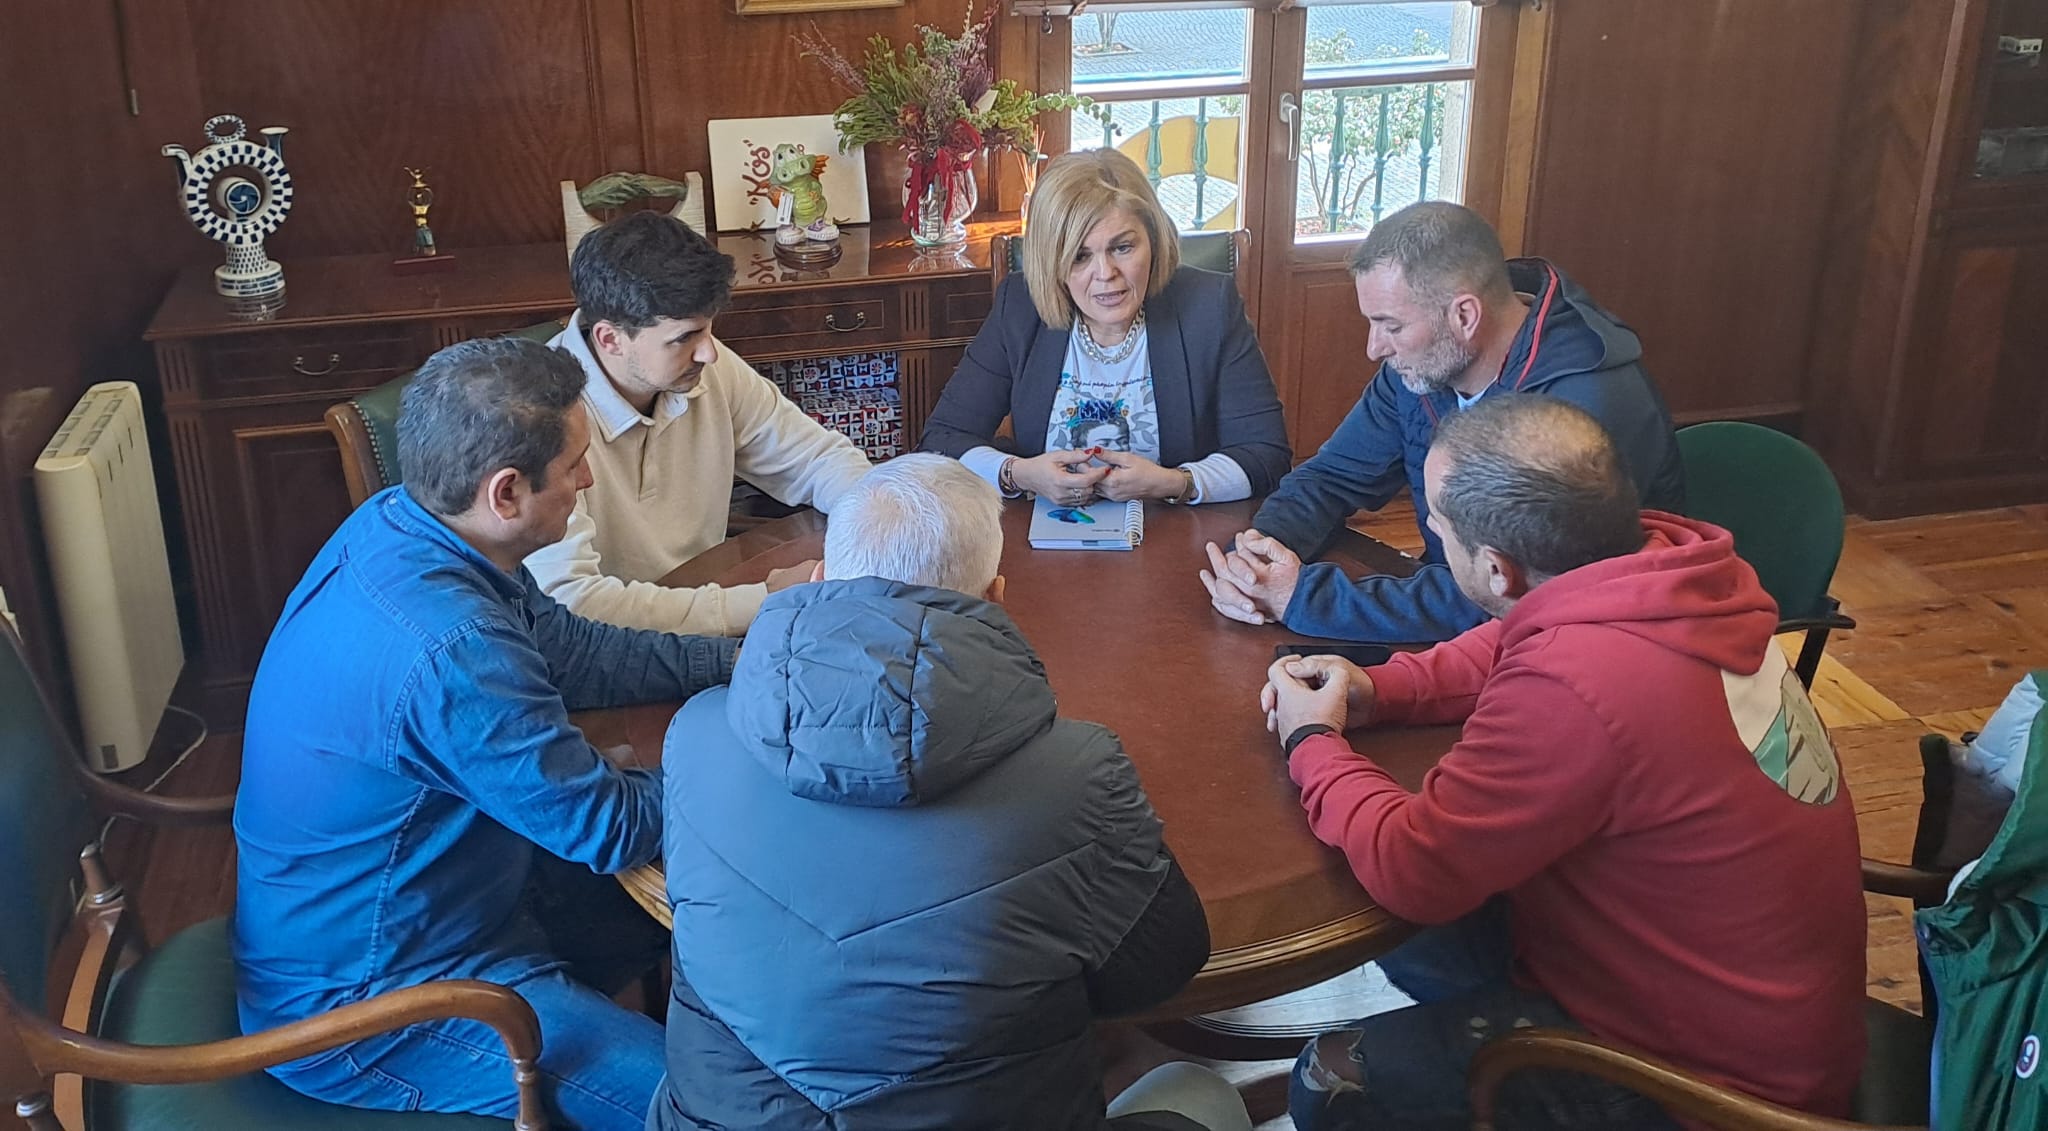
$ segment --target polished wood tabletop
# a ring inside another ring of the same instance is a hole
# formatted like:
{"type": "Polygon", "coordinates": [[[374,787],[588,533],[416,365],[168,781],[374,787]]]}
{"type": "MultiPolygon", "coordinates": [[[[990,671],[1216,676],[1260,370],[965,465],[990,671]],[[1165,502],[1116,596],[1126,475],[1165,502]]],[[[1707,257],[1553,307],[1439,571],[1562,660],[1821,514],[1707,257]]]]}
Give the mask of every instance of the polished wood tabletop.
{"type": "MultiPolygon", "coordinates": [[[[1031,507],[1011,502],[1004,515],[1006,608],[1044,661],[1063,716],[1102,723],[1119,734],[1166,829],[1167,840],[1203,900],[1212,932],[1212,958],[1192,984],[1153,1015],[1184,1016],[1242,1005],[1313,984],[1368,960],[1405,938],[1410,928],[1374,904],[1338,853],[1311,837],[1275,737],[1267,733],[1256,699],[1277,644],[1303,638],[1278,626],[1245,626],[1215,614],[1198,577],[1207,541],[1223,544],[1249,524],[1250,502],[1186,508],[1149,504],[1143,544],[1131,553],[1033,550],[1025,537],[1031,507]]],[[[692,561],[664,580],[671,584],[738,583],[820,555],[824,520],[809,512],[747,532],[692,561]]],[[[1352,740],[1411,790],[1456,738],[1457,727],[1359,730],[1352,740]]],[[[655,765],[673,704],[579,715],[594,744],[630,743],[638,760],[655,765]]],[[[1347,531],[1326,557],[1353,572],[1411,573],[1416,563],[1385,546],[1347,531]]],[[[658,870],[648,869],[627,883],[645,907],[666,921],[667,907],[658,870]]]]}

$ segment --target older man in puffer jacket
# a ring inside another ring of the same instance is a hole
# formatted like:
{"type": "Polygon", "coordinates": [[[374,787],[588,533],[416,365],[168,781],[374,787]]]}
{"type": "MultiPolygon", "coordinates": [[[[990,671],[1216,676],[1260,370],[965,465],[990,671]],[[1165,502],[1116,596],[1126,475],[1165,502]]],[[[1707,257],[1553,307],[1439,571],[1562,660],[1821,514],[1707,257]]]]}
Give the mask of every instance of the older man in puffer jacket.
{"type": "Polygon", "coordinates": [[[665,739],[666,860],[675,974],[667,1030],[667,1083],[655,1096],[652,1129],[749,1127],[775,1131],[921,1129],[1251,1128],[1241,1103],[1223,1080],[1190,1065],[1170,1065],[1135,1085],[1107,1116],[1091,1026],[1098,1017],[1140,1009],[1169,997],[1207,961],[1209,933],[1199,900],[1163,842],[1160,825],[1116,736],[1098,725],[1059,718],[1042,663],[1002,608],[1000,501],[992,487],[947,457],[913,454],[874,469],[836,504],[816,582],[769,596],[745,641],[730,690],[696,698],[677,715],[665,739]]]}

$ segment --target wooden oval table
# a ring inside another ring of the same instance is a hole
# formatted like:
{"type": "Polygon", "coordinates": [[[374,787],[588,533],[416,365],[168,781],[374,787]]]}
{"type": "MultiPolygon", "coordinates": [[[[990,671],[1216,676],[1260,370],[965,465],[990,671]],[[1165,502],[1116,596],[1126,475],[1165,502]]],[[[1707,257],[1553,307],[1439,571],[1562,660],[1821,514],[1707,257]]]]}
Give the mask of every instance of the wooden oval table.
{"type": "MultiPolygon", "coordinates": [[[[1166,838],[1202,899],[1212,932],[1212,958],[1186,989],[1147,1017],[1178,1018],[1240,1006],[1311,985],[1368,961],[1405,938],[1412,928],[1372,903],[1340,854],[1312,838],[1275,738],[1266,732],[1256,699],[1277,643],[1303,638],[1278,626],[1245,626],[1214,613],[1198,577],[1207,541],[1223,544],[1250,523],[1251,503],[1148,508],[1144,543],[1133,552],[1033,551],[1026,538],[1031,507],[1018,501],[1005,507],[1005,607],[1045,662],[1063,716],[1100,722],[1119,734],[1166,829],[1166,838]]],[[[752,581],[821,554],[823,518],[808,512],[755,529],[715,548],[663,580],[671,585],[752,581]]],[[[1457,727],[1357,731],[1354,740],[1411,791],[1457,737],[1457,727]]],[[[642,764],[658,764],[664,730],[676,707],[672,704],[585,713],[577,719],[599,748],[628,742],[642,764]]],[[[1411,573],[1415,561],[1348,530],[1325,557],[1354,572],[1411,573]]],[[[665,924],[670,915],[658,867],[622,877],[639,902],[665,924]]]]}

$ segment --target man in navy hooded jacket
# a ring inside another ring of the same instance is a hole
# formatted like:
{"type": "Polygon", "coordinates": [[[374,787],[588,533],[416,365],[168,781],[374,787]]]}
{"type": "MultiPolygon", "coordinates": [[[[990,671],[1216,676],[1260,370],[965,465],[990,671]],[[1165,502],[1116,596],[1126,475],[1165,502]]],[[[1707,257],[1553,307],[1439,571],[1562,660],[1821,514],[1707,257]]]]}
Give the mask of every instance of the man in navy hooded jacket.
{"type": "Polygon", "coordinates": [[[1423,462],[1439,422],[1488,396],[1540,392],[1586,410],[1607,429],[1644,507],[1677,513],[1685,509],[1683,473],[1668,410],[1640,363],[1640,339],[1549,263],[1539,259],[1506,260],[1497,236],[1478,214],[1450,202],[1424,202],[1402,209],[1375,226],[1350,260],[1361,312],[1371,324],[1367,356],[1383,364],[1358,402],[1317,454],[1284,478],[1228,553],[1211,544],[1203,580],[1219,613],[1249,623],[1282,622],[1295,631],[1318,636],[1393,642],[1439,642],[1486,621],[1486,614],[1459,591],[1448,569],[1423,496],[1423,462]],[[1424,567],[1408,578],[1375,575],[1353,582],[1334,564],[1309,564],[1356,510],[1380,508],[1406,487],[1425,543],[1424,567]]]}

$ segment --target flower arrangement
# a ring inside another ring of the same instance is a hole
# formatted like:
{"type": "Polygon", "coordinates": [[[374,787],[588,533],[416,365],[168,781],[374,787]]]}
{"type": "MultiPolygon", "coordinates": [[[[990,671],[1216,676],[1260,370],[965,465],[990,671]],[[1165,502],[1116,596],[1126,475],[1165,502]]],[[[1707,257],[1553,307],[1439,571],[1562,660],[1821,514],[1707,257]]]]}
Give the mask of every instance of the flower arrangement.
{"type": "Polygon", "coordinates": [[[1030,168],[1040,156],[1036,116],[1043,112],[1080,110],[1108,124],[1107,111],[1088,98],[1059,93],[1036,95],[1009,79],[995,80],[987,55],[997,4],[977,18],[970,3],[961,34],[954,38],[930,26],[919,25],[917,39],[897,51],[883,35],[873,36],[858,67],[822,37],[815,25],[795,36],[801,55],[817,58],[831,76],[852,93],[833,113],[842,151],[875,142],[900,145],[908,158],[909,178],[904,220],[915,227],[919,205],[928,186],[951,184],[978,150],[1008,148],[1018,152],[1030,168]]]}

